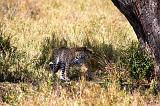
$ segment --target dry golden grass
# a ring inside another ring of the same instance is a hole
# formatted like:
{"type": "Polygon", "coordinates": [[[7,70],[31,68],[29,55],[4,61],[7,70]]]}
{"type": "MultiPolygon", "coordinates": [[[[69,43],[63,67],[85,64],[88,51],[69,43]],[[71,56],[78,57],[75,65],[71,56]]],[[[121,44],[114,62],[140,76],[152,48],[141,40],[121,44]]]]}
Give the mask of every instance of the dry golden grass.
{"type": "MultiPolygon", "coordinates": [[[[12,45],[13,45],[17,48],[19,52],[24,52],[26,57],[19,61],[23,64],[27,64],[27,68],[32,71],[34,66],[31,62],[35,58],[41,55],[41,46],[45,38],[47,37],[51,38],[53,34],[59,39],[65,39],[70,47],[75,46],[83,46],[84,41],[88,38],[92,44],[96,43],[97,44],[105,43],[106,44],[112,44],[115,49],[119,48],[123,49],[130,45],[132,41],[137,41],[136,37],[131,27],[125,18],[121,14],[114,6],[110,0],[0,0],[0,23],[2,24],[1,29],[4,36],[10,36],[12,45]]],[[[62,84],[58,82],[54,82],[56,86],[48,85],[49,81],[47,82],[43,82],[38,90],[31,85],[23,86],[25,85],[16,85],[21,87],[20,92],[14,94],[17,96],[12,95],[2,99],[13,100],[7,102],[12,105],[29,106],[112,106],[131,106],[160,105],[159,100],[159,95],[155,96],[145,93],[145,95],[141,95],[138,91],[133,92],[132,94],[120,89],[116,82],[108,83],[106,89],[99,84],[91,81],[80,80],[78,81],[73,81],[70,85],[62,84]],[[21,92],[22,88],[25,88],[27,93],[21,92]]],[[[46,71],[42,68],[35,71],[45,72],[46,71]]],[[[49,76],[49,78],[52,77],[50,73],[46,72],[49,76]]],[[[4,105],[9,105],[6,103],[1,103],[4,105]]],[[[14,90],[14,86],[10,88],[14,90]]],[[[35,74],[39,75],[38,73],[35,74]]]]}
{"type": "MultiPolygon", "coordinates": [[[[44,37],[51,36],[54,32],[59,38],[63,37],[69,42],[76,42],[77,45],[81,46],[83,41],[86,37],[90,37],[100,43],[104,41],[107,43],[111,43],[117,47],[122,46],[126,46],[128,43],[128,41],[135,39],[135,35],[127,21],[124,18],[113,5],[110,1],[105,1],[101,0],[101,1],[94,0],[94,1],[90,0],[84,1],[85,0],[76,1],[68,0],[64,1],[58,0],[53,0],[55,1],[49,0],[45,1],[41,0],[40,1],[26,0],[23,1],[7,0],[11,2],[10,7],[8,11],[14,11],[13,9],[16,8],[14,14],[12,19],[7,18],[8,12],[1,16],[1,21],[6,24],[4,27],[6,35],[13,36],[13,43],[20,49],[24,49],[31,52],[38,51],[42,41],[44,37]],[[31,18],[33,14],[37,18],[31,18]]],[[[35,54],[31,53],[30,55],[35,54]]],[[[4,0],[2,3],[6,1],[4,0]]]]}
{"type": "Polygon", "coordinates": [[[113,84],[109,85],[107,89],[101,88],[101,86],[92,82],[77,82],[75,86],[70,87],[68,90],[61,86],[57,86],[55,90],[51,91],[53,90],[47,91],[45,90],[40,93],[36,93],[32,96],[27,97],[27,99],[21,101],[19,105],[26,106],[154,106],[159,105],[159,94],[158,96],[148,95],[142,96],[140,93],[136,92],[132,93],[134,94],[126,93],[125,91],[117,89],[117,85],[113,84]]]}

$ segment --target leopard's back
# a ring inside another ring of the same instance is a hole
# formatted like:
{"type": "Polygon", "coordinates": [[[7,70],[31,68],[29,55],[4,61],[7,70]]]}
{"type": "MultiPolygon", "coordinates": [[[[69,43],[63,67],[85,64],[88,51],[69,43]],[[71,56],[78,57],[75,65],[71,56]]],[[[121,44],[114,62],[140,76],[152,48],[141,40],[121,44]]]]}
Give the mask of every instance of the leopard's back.
{"type": "Polygon", "coordinates": [[[56,63],[61,62],[65,63],[66,64],[71,64],[73,60],[75,57],[75,53],[72,49],[64,47],[62,47],[58,49],[55,54],[55,59],[56,63]]]}
{"type": "Polygon", "coordinates": [[[70,48],[64,47],[60,47],[62,48],[57,49],[55,53],[55,57],[54,62],[57,64],[60,62],[64,63],[68,65],[77,65],[83,63],[90,58],[91,58],[93,53],[91,52],[94,52],[90,50],[85,47],[70,48]]]}

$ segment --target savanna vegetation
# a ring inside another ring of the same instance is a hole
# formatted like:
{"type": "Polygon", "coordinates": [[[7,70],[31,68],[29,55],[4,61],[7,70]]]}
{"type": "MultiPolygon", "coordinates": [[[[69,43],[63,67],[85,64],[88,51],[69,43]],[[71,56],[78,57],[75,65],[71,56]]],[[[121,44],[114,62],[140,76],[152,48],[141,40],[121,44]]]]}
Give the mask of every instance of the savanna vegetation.
{"type": "Polygon", "coordinates": [[[0,3],[0,105],[31,106],[108,106],[113,105],[126,106],[135,105],[133,106],[154,105],[160,105],[159,99],[160,97],[157,87],[157,83],[153,78],[153,62],[151,57],[141,50],[135,34],[131,26],[125,18],[116,8],[110,0],[1,0],[0,3]],[[85,64],[87,65],[80,68],[76,67],[71,67],[69,75],[72,83],[68,84],[64,83],[59,80],[58,75],[52,75],[52,74],[49,68],[49,63],[54,57],[53,53],[55,49],[62,46],[73,47],[78,47],[85,46],[92,49],[95,53],[94,58],[90,61],[85,64]]]}

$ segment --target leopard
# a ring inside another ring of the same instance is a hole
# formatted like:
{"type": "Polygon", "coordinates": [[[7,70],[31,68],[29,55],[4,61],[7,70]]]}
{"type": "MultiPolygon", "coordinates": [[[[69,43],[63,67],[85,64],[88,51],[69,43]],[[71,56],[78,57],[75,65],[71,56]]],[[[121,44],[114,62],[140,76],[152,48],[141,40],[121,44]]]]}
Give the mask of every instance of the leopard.
{"type": "Polygon", "coordinates": [[[90,60],[92,57],[94,52],[93,51],[93,50],[86,47],[79,47],[71,48],[65,47],[61,47],[59,48],[58,48],[54,54],[54,58],[55,57],[52,62],[49,63],[51,69],[53,73],[54,74],[58,72],[59,70],[61,71],[60,78],[60,79],[64,81],[69,82],[70,80],[67,74],[68,74],[70,67],[76,66],[81,67],[84,63],[85,65],[85,62],[90,60]]]}

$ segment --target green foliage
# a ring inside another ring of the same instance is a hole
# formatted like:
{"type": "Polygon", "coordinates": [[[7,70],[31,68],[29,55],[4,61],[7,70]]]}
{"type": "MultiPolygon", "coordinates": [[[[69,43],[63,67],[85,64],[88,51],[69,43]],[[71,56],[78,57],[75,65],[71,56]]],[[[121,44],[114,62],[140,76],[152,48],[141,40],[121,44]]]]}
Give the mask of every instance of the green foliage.
{"type": "Polygon", "coordinates": [[[16,53],[16,48],[12,46],[11,46],[10,42],[10,38],[9,37],[7,38],[2,37],[2,32],[0,35],[0,62],[1,66],[4,66],[4,67],[2,67],[0,68],[2,71],[2,68],[6,68],[5,67],[4,65],[6,65],[6,67],[7,69],[7,66],[11,65],[6,63],[16,64],[15,63],[16,59],[17,59],[18,61],[19,57],[18,53],[16,53]],[[13,58],[14,56],[15,58],[13,58]]]}
{"type": "Polygon", "coordinates": [[[150,80],[152,76],[153,70],[153,62],[151,57],[145,53],[144,52],[141,48],[139,44],[135,42],[136,43],[132,43],[132,45],[127,49],[122,51],[121,54],[120,60],[122,64],[123,65],[129,68],[130,70],[130,74],[131,78],[138,80],[150,80]]]}
{"type": "Polygon", "coordinates": [[[157,95],[158,93],[158,85],[157,81],[153,80],[152,80],[150,85],[149,92],[150,94],[157,95]]]}
{"type": "MultiPolygon", "coordinates": [[[[97,69],[103,70],[102,71],[102,75],[106,76],[105,72],[104,68],[105,70],[106,65],[114,63],[115,65],[116,63],[116,72],[112,73],[112,72],[109,74],[113,74],[116,76],[115,80],[117,80],[121,79],[122,81],[122,82],[127,80],[130,79],[130,80],[133,79],[139,81],[150,80],[152,76],[153,72],[153,62],[151,57],[143,51],[138,42],[132,42],[132,44],[127,46],[129,47],[124,49],[120,48],[119,48],[115,50],[112,44],[105,44],[104,42],[101,44],[97,44],[96,41],[92,41],[88,38],[87,37],[84,41],[83,45],[93,49],[93,50],[95,53],[94,59],[95,58],[97,62],[97,69]]],[[[97,72],[97,75],[99,75],[98,73],[101,71],[97,72]]],[[[110,67],[114,69],[112,71],[115,69],[112,67],[110,67]]],[[[92,66],[92,64],[89,65],[92,66]]],[[[107,71],[109,71],[108,69],[107,71]]]]}
{"type": "Polygon", "coordinates": [[[71,68],[68,74],[70,79],[73,80],[79,81],[77,80],[79,80],[81,76],[80,77],[81,73],[79,67],[78,69],[74,67],[72,68],[71,68]]]}
{"type": "Polygon", "coordinates": [[[8,80],[13,80],[12,77],[12,71],[16,71],[16,69],[14,68],[18,67],[19,63],[18,65],[18,61],[20,61],[20,59],[22,55],[23,54],[18,53],[16,49],[16,47],[13,47],[10,42],[10,38],[8,36],[7,38],[3,37],[2,33],[0,33],[1,34],[0,37],[0,74],[1,78],[0,76],[0,81],[3,81],[7,79],[8,80]]]}

